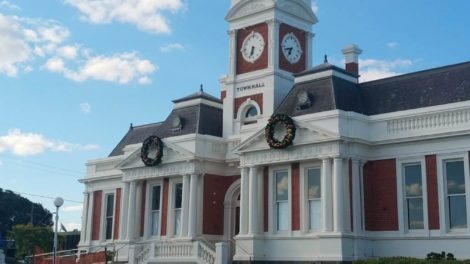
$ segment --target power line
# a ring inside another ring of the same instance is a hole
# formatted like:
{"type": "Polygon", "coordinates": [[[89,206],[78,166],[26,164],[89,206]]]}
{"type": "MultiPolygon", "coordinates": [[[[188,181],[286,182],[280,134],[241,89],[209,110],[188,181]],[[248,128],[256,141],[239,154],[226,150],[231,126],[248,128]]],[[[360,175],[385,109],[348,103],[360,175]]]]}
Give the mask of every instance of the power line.
{"type": "MultiPolygon", "coordinates": [[[[17,194],[20,194],[30,196],[44,198],[53,200],[57,198],[55,197],[53,197],[41,195],[28,193],[13,191],[11,191],[17,194]]],[[[83,204],[83,202],[82,202],[68,199],[64,199],[64,201],[72,202],[74,203],[83,204]]]]}
{"type": "Polygon", "coordinates": [[[81,172],[74,170],[63,168],[47,164],[37,162],[26,159],[18,159],[12,158],[4,155],[0,155],[3,159],[8,159],[8,160],[20,163],[21,161],[21,165],[26,167],[30,165],[36,166],[36,168],[38,167],[42,167],[43,169],[47,169],[50,171],[58,171],[62,174],[59,176],[66,176],[76,178],[84,176],[84,172],[81,172]],[[25,162],[22,161],[27,161],[25,162]]]}

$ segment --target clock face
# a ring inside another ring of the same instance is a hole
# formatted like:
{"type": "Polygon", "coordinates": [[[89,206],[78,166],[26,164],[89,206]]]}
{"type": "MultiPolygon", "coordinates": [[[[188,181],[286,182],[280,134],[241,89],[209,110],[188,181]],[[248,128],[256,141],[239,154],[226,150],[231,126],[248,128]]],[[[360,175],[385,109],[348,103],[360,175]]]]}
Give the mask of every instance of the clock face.
{"type": "Polygon", "coordinates": [[[292,64],[298,63],[301,58],[303,52],[299,41],[296,36],[292,33],[287,33],[283,38],[281,45],[282,50],[283,54],[287,60],[288,61],[292,64]]]}
{"type": "Polygon", "coordinates": [[[242,53],[243,58],[247,61],[251,63],[254,63],[262,54],[264,50],[265,44],[263,37],[260,33],[252,31],[247,37],[246,37],[242,45],[241,53],[242,53]]]}

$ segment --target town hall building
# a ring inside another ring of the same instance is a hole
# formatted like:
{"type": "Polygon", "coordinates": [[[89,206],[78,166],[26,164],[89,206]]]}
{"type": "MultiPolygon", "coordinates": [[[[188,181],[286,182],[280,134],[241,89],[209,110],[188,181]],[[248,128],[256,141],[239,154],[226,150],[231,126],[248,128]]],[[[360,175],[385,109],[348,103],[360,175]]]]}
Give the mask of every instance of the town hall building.
{"type": "Polygon", "coordinates": [[[359,57],[362,51],[357,45],[344,47],[345,67],[330,64],[312,65],[313,27],[318,21],[311,8],[311,0],[233,0],[226,18],[229,24],[229,72],[220,78],[221,94],[217,97],[201,91],[176,100],[167,118],[161,122],[131,127],[108,157],[88,161],[86,175],[81,181],[85,186],[82,231],[79,247],[84,253],[113,248],[117,262],[128,263],[349,263],[353,260],[387,256],[407,256],[423,258],[430,252],[451,252],[459,259],[470,258],[470,174],[469,170],[470,136],[470,62],[442,67],[369,82],[359,82],[359,57]]]}

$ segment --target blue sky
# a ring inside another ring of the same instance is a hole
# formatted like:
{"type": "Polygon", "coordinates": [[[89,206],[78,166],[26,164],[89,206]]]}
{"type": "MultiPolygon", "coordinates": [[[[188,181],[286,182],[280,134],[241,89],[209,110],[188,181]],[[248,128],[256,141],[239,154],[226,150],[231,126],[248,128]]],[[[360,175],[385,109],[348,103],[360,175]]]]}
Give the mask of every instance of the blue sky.
{"type": "MultiPolygon", "coordinates": [[[[129,123],[142,124],[162,121],[171,110],[172,100],[197,91],[201,82],[210,94],[219,95],[218,78],[227,71],[228,59],[227,23],[223,20],[231,1],[140,0],[102,1],[80,0],[0,0],[0,188],[49,197],[61,196],[68,200],[63,207],[62,222],[69,228],[80,227],[81,205],[72,201],[82,201],[84,187],[76,180],[84,175],[86,160],[107,156],[129,128],[129,123]]],[[[342,65],[341,48],[350,43],[357,43],[364,51],[361,57],[361,73],[364,80],[391,76],[470,60],[470,15],[470,2],[466,0],[441,1],[417,0],[378,1],[374,0],[316,0],[312,5],[320,21],[313,29],[315,33],[313,53],[314,64],[322,63],[324,54],[328,54],[330,62],[342,65]]],[[[42,203],[52,210],[52,200],[34,196],[26,196],[31,200],[42,203]]]]}

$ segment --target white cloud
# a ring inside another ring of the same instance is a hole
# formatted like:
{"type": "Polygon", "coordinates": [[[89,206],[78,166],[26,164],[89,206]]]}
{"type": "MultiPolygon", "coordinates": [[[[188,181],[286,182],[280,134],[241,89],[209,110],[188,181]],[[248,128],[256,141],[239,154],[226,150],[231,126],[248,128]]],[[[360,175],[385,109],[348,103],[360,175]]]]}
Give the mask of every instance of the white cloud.
{"type": "Polygon", "coordinates": [[[8,131],[6,135],[0,137],[0,153],[8,151],[16,155],[21,156],[30,156],[40,154],[46,151],[61,152],[70,152],[76,150],[88,150],[84,149],[87,145],[74,144],[62,141],[52,140],[48,139],[41,134],[33,133],[24,133],[19,129],[15,128],[8,131]]]}
{"type": "Polygon", "coordinates": [[[388,47],[394,49],[392,48],[396,48],[398,45],[398,43],[397,42],[391,42],[387,44],[388,47]]]}
{"type": "Polygon", "coordinates": [[[149,75],[158,70],[158,67],[148,60],[142,59],[135,53],[122,53],[109,56],[94,56],[87,58],[83,65],[75,70],[66,67],[61,59],[53,58],[48,61],[44,66],[47,69],[53,72],[58,72],[63,73],[66,78],[79,82],[82,82],[91,79],[111,82],[115,82],[121,84],[126,84],[135,80],[142,84],[150,82],[149,75]]]}
{"type": "Polygon", "coordinates": [[[88,103],[81,103],[80,105],[80,109],[82,113],[86,114],[90,114],[91,112],[91,105],[88,103]]]}
{"type": "Polygon", "coordinates": [[[98,145],[92,144],[89,144],[81,146],[80,147],[79,149],[83,151],[89,151],[96,150],[100,148],[98,145]]]}
{"type": "Polygon", "coordinates": [[[185,51],[185,47],[181,44],[177,43],[172,43],[170,44],[169,44],[160,48],[160,51],[163,53],[169,53],[175,51],[185,51]]]}
{"type": "Polygon", "coordinates": [[[69,45],[61,47],[57,50],[57,54],[62,57],[66,59],[74,59],[77,57],[79,48],[76,46],[69,45]]]}
{"type": "Polygon", "coordinates": [[[361,77],[360,78],[361,82],[371,81],[374,80],[381,79],[394,76],[401,74],[403,70],[413,65],[412,61],[408,59],[399,59],[391,61],[371,59],[367,59],[363,60],[359,60],[360,73],[361,77]]]}
{"type": "Polygon", "coordinates": [[[318,3],[315,1],[313,1],[311,5],[312,11],[316,14],[318,13],[319,9],[318,3]]]}
{"type": "Polygon", "coordinates": [[[70,206],[64,206],[62,209],[62,211],[67,212],[82,212],[83,208],[83,205],[74,205],[70,206]]]}
{"type": "Polygon", "coordinates": [[[109,23],[115,21],[132,24],[136,26],[141,30],[157,34],[162,33],[170,33],[171,29],[168,21],[164,14],[165,12],[176,13],[184,9],[184,5],[183,0],[109,0],[105,1],[87,0],[65,0],[65,3],[72,5],[82,13],[82,18],[92,23],[98,24],[109,23]]]}
{"type": "Polygon", "coordinates": [[[65,43],[70,35],[69,30],[55,21],[14,16],[8,16],[0,14],[0,73],[12,77],[18,76],[19,72],[27,73],[33,71],[32,63],[41,58],[42,68],[54,73],[59,73],[72,80],[82,82],[91,79],[126,84],[134,80],[141,85],[151,83],[150,75],[159,68],[148,60],[142,59],[134,52],[117,53],[109,56],[95,55],[92,50],[76,44],[69,44],[65,43]]]}
{"type": "Polygon", "coordinates": [[[19,10],[22,9],[18,6],[9,2],[5,0],[0,2],[0,9],[4,8],[12,10],[19,10]]]}

